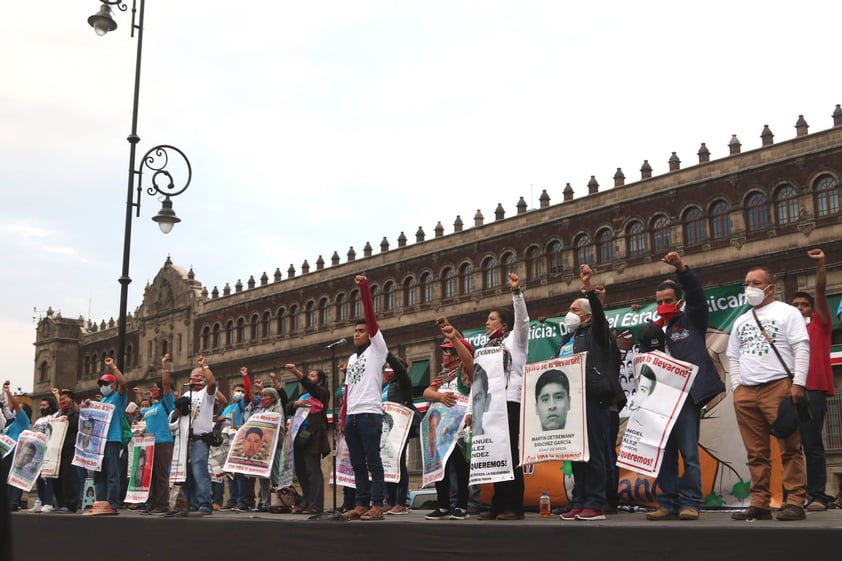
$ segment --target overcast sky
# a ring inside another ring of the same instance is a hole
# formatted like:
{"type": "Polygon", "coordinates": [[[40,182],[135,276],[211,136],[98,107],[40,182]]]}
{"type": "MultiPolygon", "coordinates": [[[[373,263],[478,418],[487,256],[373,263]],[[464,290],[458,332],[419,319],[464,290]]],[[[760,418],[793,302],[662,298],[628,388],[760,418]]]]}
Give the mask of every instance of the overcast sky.
{"type": "MultiPolygon", "coordinates": [[[[705,141],[713,159],[726,157],[732,133],[738,135],[744,151],[760,147],[761,128],[768,123],[777,143],[794,137],[797,117],[802,113],[814,132],[832,127],[834,105],[842,102],[838,36],[839,5],[825,2],[667,2],[459,1],[337,1],[240,3],[225,1],[148,0],[140,97],[138,156],[157,144],[173,144],[188,154],[194,170],[192,186],[173,203],[183,222],[165,237],[150,220],[161,204],[144,194],[140,219],[133,220],[129,311],[140,305],[143,289],[171,253],[174,263],[194,268],[197,279],[210,288],[288,269],[338,252],[344,262],[350,245],[361,255],[367,241],[378,251],[384,235],[394,247],[402,230],[411,242],[420,225],[430,237],[438,220],[449,234],[457,214],[469,227],[478,208],[490,221],[499,202],[511,217],[521,196],[533,207],[544,188],[557,204],[568,181],[577,197],[585,195],[591,174],[607,190],[618,167],[634,182],[644,158],[662,175],[674,150],[685,167],[695,164],[700,143],[705,141]]],[[[98,38],[85,21],[101,4],[96,0],[45,2],[7,2],[0,20],[0,144],[0,249],[3,259],[0,340],[7,378],[27,392],[32,388],[36,320],[49,306],[66,317],[117,318],[122,253],[136,40],[130,37],[131,12],[115,12],[118,30],[98,38]]]]}

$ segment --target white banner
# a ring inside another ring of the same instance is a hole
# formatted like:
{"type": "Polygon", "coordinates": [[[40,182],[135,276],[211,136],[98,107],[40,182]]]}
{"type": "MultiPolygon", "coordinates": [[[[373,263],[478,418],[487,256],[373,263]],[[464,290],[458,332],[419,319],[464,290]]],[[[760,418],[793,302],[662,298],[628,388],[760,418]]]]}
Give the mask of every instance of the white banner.
{"type": "Polygon", "coordinates": [[[11,466],[7,481],[9,485],[19,488],[26,492],[30,491],[34,485],[39,475],[44,460],[47,438],[45,434],[26,430],[20,434],[15,448],[11,466]]]}
{"type": "Polygon", "coordinates": [[[400,457],[408,435],[413,416],[413,410],[400,404],[392,402],[383,402],[383,421],[380,444],[380,452],[384,473],[384,482],[396,483],[400,482],[400,457]]]}
{"type": "Polygon", "coordinates": [[[585,372],[587,353],[579,353],[569,356],[526,365],[521,404],[520,435],[521,465],[552,461],[588,461],[589,455],[586,417],[585,372]]]}
{"type": "Polygon", "coordinates": [[[503,366],[503,347],[479,348],[475,354],[473,380],[470,397],[472,412],[472,438],[469,485],[514,480],[509,434],[506,392],[506,377],[503,366]]]}
{"type": "Polygon", "coordinates": [[[127,450],[129,460],[128,465],[128,487],[125,499],[125,503],[144,503],[148,498],[151,481],[154,458],[154,436],[134,436],[129,443],[127,450]]]}
{"type": "MultiPolygon", "coordinates": [[[[185,483],[187,474],[187,459],[189,428],[189,416],[178,415],[170,424],[170,428],[173,435],[174,444],[173,453],[170,469],[169,484],[185,483]]],[[[170,413],[171,418],[179,413],[175,410],[170,413]]]]}
{"type": "Polygon", "coordinates": [[[275,412],[263,412],[252,415],[246,423],[238,429],[230,448],[224,467],[224,472],[235,473],[241,473],[254,477],[268,478],[271,473],[273,460],[278,443],[278,435],[283,414],[275,412]]]}
{"type": "MultiPolygon", "coordinates": [[[[337,435],[336,448],[336,480],[338,485],[352,488],[356,488],[354,472],[350,460],[349,450],[343,434],[337,435]]],[[[333,485],[333,476],[331,473],[330,482],[333,485]]]]}
{"type": "Polygon", "coordinates": [[[95,471],[100,471],[110,423],[116,408],[111,404],[91,401],[80,407],[79,416],[79,426],[75,446],[75,450],[72,465],[95,471]]]}
{"type": "Polygon", "coordinates": [[[698,370],[696,365],[677,360],[659,351],[639,355],[634,359],[637,387],[629,405],[630,414],[622,440],[621,448],[618,454],[617,465],[644,475],[656,476],[660,468],[666,443],[698,370]]]}
{"type": "Polygon", "coordinates": [[[45,434],[47,437],[45,457],[41,472],[41,476],[47,478],[57,478],[59,474],[61,452],[68,427],[68,421],[66,417],[50,417],[47,423],[45,434]]]}
{"type": "Polygon", "coordinates": [[[464,453],[456,449],[457,442],[463,423],[468,403],[468,396],[462,395],[457,391],[453,391],[456,401],[452,407],[448,407],[440,402],[432,403],[422,419],[420,431],[423,464],[422,487],[426,487],[442,479],[444,475],[444,469],[451,453],[464,453]]]}

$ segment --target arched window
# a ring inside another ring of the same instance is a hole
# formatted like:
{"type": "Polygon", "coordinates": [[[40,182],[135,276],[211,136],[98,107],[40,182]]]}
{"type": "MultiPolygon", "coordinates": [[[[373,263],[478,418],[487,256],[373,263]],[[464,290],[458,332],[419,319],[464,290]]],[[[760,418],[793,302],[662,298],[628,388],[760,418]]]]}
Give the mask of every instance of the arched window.
{"type": "Polygon", "coordinates": [[[683,224],[685,244],[689,245],[701,243],[705,239],[704,228],[704,217],[702,211],[697,207],[692,207],[683,214],[683,224]]]}
{"type": "Polygon", "coordinates": [[[815,204],[818,217],[827,216],[838,213],[840,209],[839,198],[839,188],[837,180],[829,175],[823,175],[817,179],[814,187],[815,195],[815,204]]]}
{"type": "Polygon", "coordinates": [[[276,324],[277,328],[276,331],[278,336],[282,336],[286,334],[286,330],[287,314],[285,308],[280,308],[277,313],[276,324]]]}
{"type": "MultiPolygon", "coordinates": [[[[84,361],[83,371],[84,375],[89,375],[91,372],[91,360],[89,356],[85,356],[84,361]]],[[[206,327],[205,330],[206,330],[210,329],[206,327]]]]}
{"type": "Polygon", "coordinates": [[[262,316],[262,337],[270,337],[270,325],[271,315],[269,311],[265,311],[262,316]]]}
{"type": "Polygon", "coordinates": [[[395,283],[391,281],[387,281],[384,285],[383,296],[385,308],[386,311],[391,311],[396,309],[397,305],[397,294],[395,288],[395,283]]]}
{"type": "Polygon", "coordinates": [[[432,273],[428,272],[424,272],[420,277],[421,303],[427,304],[432,302],[433,293],[433,277],[432,273]]]}
{"type": "Polygon", "coordinates": [[[463,263],[459,269],[459,282],[461,289],[461,294],[466,295],[472,293],[474,289],[473,270],[473,265],[470,263],[463,263]]]}
{"type": "Polygon", "coordinates": [[[250,321],[250,340],[258,340],[260,333],[260,317],[256,314],[252,314],[250,321]]]}
{"type": "Polygon", "coordinates": [[[210,326],[205,326],[202,331],[201,338],[201,350],[205,350],[209,349],[210,337],[210,326]]]}
{"type": "Polygon", "coordinates": [[[356,320],[364,319],[364,317],[361,302],[361,298],[360,293],[358,289],[354,289],[351,293],[350,298],[351,314],[353,319],[356,320]]]}
{"type": "Polygon", "coordinates": [[[500,269],[501,273],[501,281],[504,285],[508,283],[508,274],[517,272],[517,267],[515,254],[510,252],[505,252],[502,256],[500,261],[501,265],[500,269]]]}
{"type": "Polygon", "coordinates": [[[370,291],[372,299],[372,303],[373,307],[375,313],[380,313],[382,309],[382,294],[379,286],[373,283],[370,287],[370,291]]]}
{"type": "Polygon", "coordinates": [[[310,329],[315,328],[317,324],[317,311],[315,307],[315,302],[311,300],[305,304],[305,328],[310,329]]]}
{"type": "Polygon", "coordinates": [[[530,246],[525,253],[528,278],[537,280],[543,276],[544,267],[540,248],[537,246],[530,246]]]}
{"type": "Polygon", "coordinates": [[[591,264],[593,260],[592,257],[592,253],[591,240],[589,234],[580,234],[576,239],[574,243],[576,250],[576,267],[578,268],[584,264],[591,264]]]}
{"type": "Polygon", "coordinates": [[[770,224],[769,211],[766,197],[763,193],[757,192],[753,192],[748,197],[746,201],[747,227],[749,231],[765,230],[770,224]]]}
{"type": "Polygon", "coordinates": [[[657,215],[651,223],[651,234],[653,250],[657,253],[667,252],[670,247],[670,240],[669,219],[664,215],[657,215]]]}
{"type": "Polygon", "coordinates": [[[326,326],[329,322],[329,311],[328,300],[326,297],[322,297],[319,302],[318,307],[318,325],[322,327],[326,326]]]}
{"type": "Polygon", "coordinates": [[[597,233],[597,245],[599,260],[599,264],[607,264],[613,262],[614,258],[614,252],[613,233],[609,228],[604,228],[597,233]]]}
{"type": "Polygon", "coordinates": [[[233,320],[229,320],[226,324],[225,333],[225,342],[226,346],[234,345],[234,324],[233,320]]]}
{"type": "Polygon", "coordinates": [[[245,341],[245,318],[239,318],[237,322],[236,335],[236,343],[241,344],[245,341]]]}
{"type": "Polygon", "coordinates": [[[457,292],[457,276],[453,268],[447,267],[442,272],[442,298],[451,298],[456,296],[457,292]]]}
{"type": "Polygon", "coordinates": [[[44,360],[39,367],[39,382],[46,382],[50,380],[49,373],[49,364],[44,360]]]}
{"type": "Polygon", "coordinates": [[[403,286],[404,298],[404,306],[415,306],[418,302],[418,288],[416,280],[414,276],[411,276],[404,280],[403,286]]]}
{"type": "Polygon", "coordinates": [[[796,189],[791,185],[787,184],[780,187],[775,194],[775,202],[777,225],[784,225],[797,222],[799,217],[798,200],[798,195],[796,189]]]}
{"type": "Polygon", "coordinates": [[[630,257],[635,257],[643,255],[646,253],[646,236],[645,229],[642,223],[638,221],[633,221],[628,225],[626,234],[627,244],[627,255],[630,257]]]}
{"type": "Polygon", "coordinates": [[[488,289],[496,287],[499,283],[499,272],[497,260],[493,257],[488,257],[482,262],[483,276],[483,288],[488,289]]]}
{"type": "Polygon", "coordinates": [[[731,234],[730,213],[730,209],[728,203],[724,201],[717,201],[710,207],[710,224],[711,234],[713,239],[721,239],[726,238],[731,234]]]}
{"type": "Polygon", "coordinates": [[[336,320],[339,322],[343,322],[349,320],[349,306],[345,293],[341,293],[336,296],[336,320]]]}
{"type": "MultiPolygon", "coordinates": [[[[547,247],[546,253],[548,270],[550,274],[557,274],[563,272],[563,264],[562,243],[559,241],[552,241],[547,247]]],[[[543,275],[543,271],[539,272],[543,275]]]]}
{"type": "Polygon", "coordinates": [[[221,326],[218,322],[213,326],[212,337],[212,345],[211,345],[213,349],[219,348],[220,344],[220,340],[221,326]]]}
{"type": "Polygon", "coordinates": [[[289,307],[289,329],[292,334],[298,331],[300,326],[299,315],[299,309],[298,305],[294,304],[289,307]]]}

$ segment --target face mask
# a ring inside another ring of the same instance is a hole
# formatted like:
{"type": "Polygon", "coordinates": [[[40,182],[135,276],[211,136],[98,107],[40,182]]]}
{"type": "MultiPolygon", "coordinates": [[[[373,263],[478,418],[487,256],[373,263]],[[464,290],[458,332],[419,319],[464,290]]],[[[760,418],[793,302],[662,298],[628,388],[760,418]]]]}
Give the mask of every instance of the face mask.
{"type": "Polygon", "coordinates": [[[677,304],[663,304],[658,306],[657,307],[657,312],[660,317],[664,319],[665,322],[670,322],[674,317],[678,315],[679,309],[677,304]]]}
{"type": "Polygon", "coordinates": [[[236,402],[242,401],[244,394],[243,392],[236,391],[233,396],[233,400],[236,402]]]}
{"type": "Polygon", "coordinates": [[[568,312],[565,317],[565,325],[568,331],[569,332],[574,331],[578,328],[581,323],[581,318],[576,314],[572,312],[568,312]]]}
{"type": "Polygon", "coordinates": [[[811,321],[811,317],[806,317],[805,320],[805,325],[810,325],[811,321]]]}
{"type": "Polygon", "coordinates": [[[151,397],[156,400],[160,398],[161,392],[159,389],[152,389],[150,392],[151,397]]]}
{"type": "Polygon", "coordinates": [[[48,409],[40,409],[40,414],[43,418],[44,417],[50,414],[48,409]]]}
{"type": "Polygon", "coordinates": [[[98,389],[100,389],[100,393],[105,397],[111,395],[113,391],[111,385],[103,385],[98,389]]]}
{"type": "Polygon", "coordinates": [[[755,307],[761,304],[765,298],[765,289],[760,289],[755,287],[749,286],[750,287],[745,287],[744,292],[746,299],[751,306],[755,307]]]}
{"type": "Polygon", "coordinates": [[[263,397],[261,400],[261,404],[264,409],[265,409],[269,408],[272,404],[272,398],[268,397],[263,397]]]}

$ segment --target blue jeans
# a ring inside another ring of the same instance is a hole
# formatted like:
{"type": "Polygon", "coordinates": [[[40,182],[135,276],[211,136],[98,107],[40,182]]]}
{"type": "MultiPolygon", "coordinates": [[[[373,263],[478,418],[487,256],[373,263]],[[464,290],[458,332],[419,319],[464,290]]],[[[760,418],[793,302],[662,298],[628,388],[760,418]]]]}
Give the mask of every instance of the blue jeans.
{"type": "Polygon", "coordinates": [[[240,473],[235,473],[232,479],[228,480],[229,495],[228,504],[234,506],[243,501],[243,494],[244,476],[240,473]]]}
{"type": "Polygon", "coordinates": [[[686,507],[699,510],[702,500],[700,461],[698,450],[700,423],[700,409],[687,397],[667,441],[657,483],[656,499],[660,507],[676,512],[686,507]],[[678,472],[679,464],[678,459],[679,451],[684,464],[684,471],[680,478],[678,472]]]}
{"type": "Polygon", "coordinates": [[[384,471],[380,454],[380,442],[383,418],[381,414],[362,413],[364,414],[348,415],[346,419],[345,430],[346,442],[348,446],[350,459],[354,471],[356,488],[355,497],[355,504],[363,506],[382,506],[384,495],[384,471]],[[369,482],[369,472],[372,478],[369,482]]]}
{"type": "Polygon", "coordinates": [[[121,500],[120,491],[120,451],[123,445],[119,442],[110,442],[106,442],[101,468],[99,471],[94,472],[94,483],[96,498],[97,501],[107,501],[112,509],[118,509],[121,500]]]}
{"type": "Polygon", "coordinates": [[[212,512],[213,510],[211,499],[211,479],[208,469],[209,445],[201,440],[195,440],[190,442],[190,475],[188,483],[188,502],[190,511],[202,510],[212,512]]]}
{"type": "Polygon", "coordinates": [[[813,418],[809,421],[801,421],[800,426],[801,438],[806,461],[807,491],[810,497],[823,503],[832,502],[832,497],[828,497],[825,492],[827,478],[825,454],[822,438],[822,434],[826,412],[826,397],[823,391],[813,390],[806,391],[809,400],[813,418]]]}
{"type": "Polygon", "coordinates": [[[41,500],[43,505],[53,505],[54,501],[53,482],[58,480],[39,477],[36,482],[37,488],[37,497],[41,500]]]}

